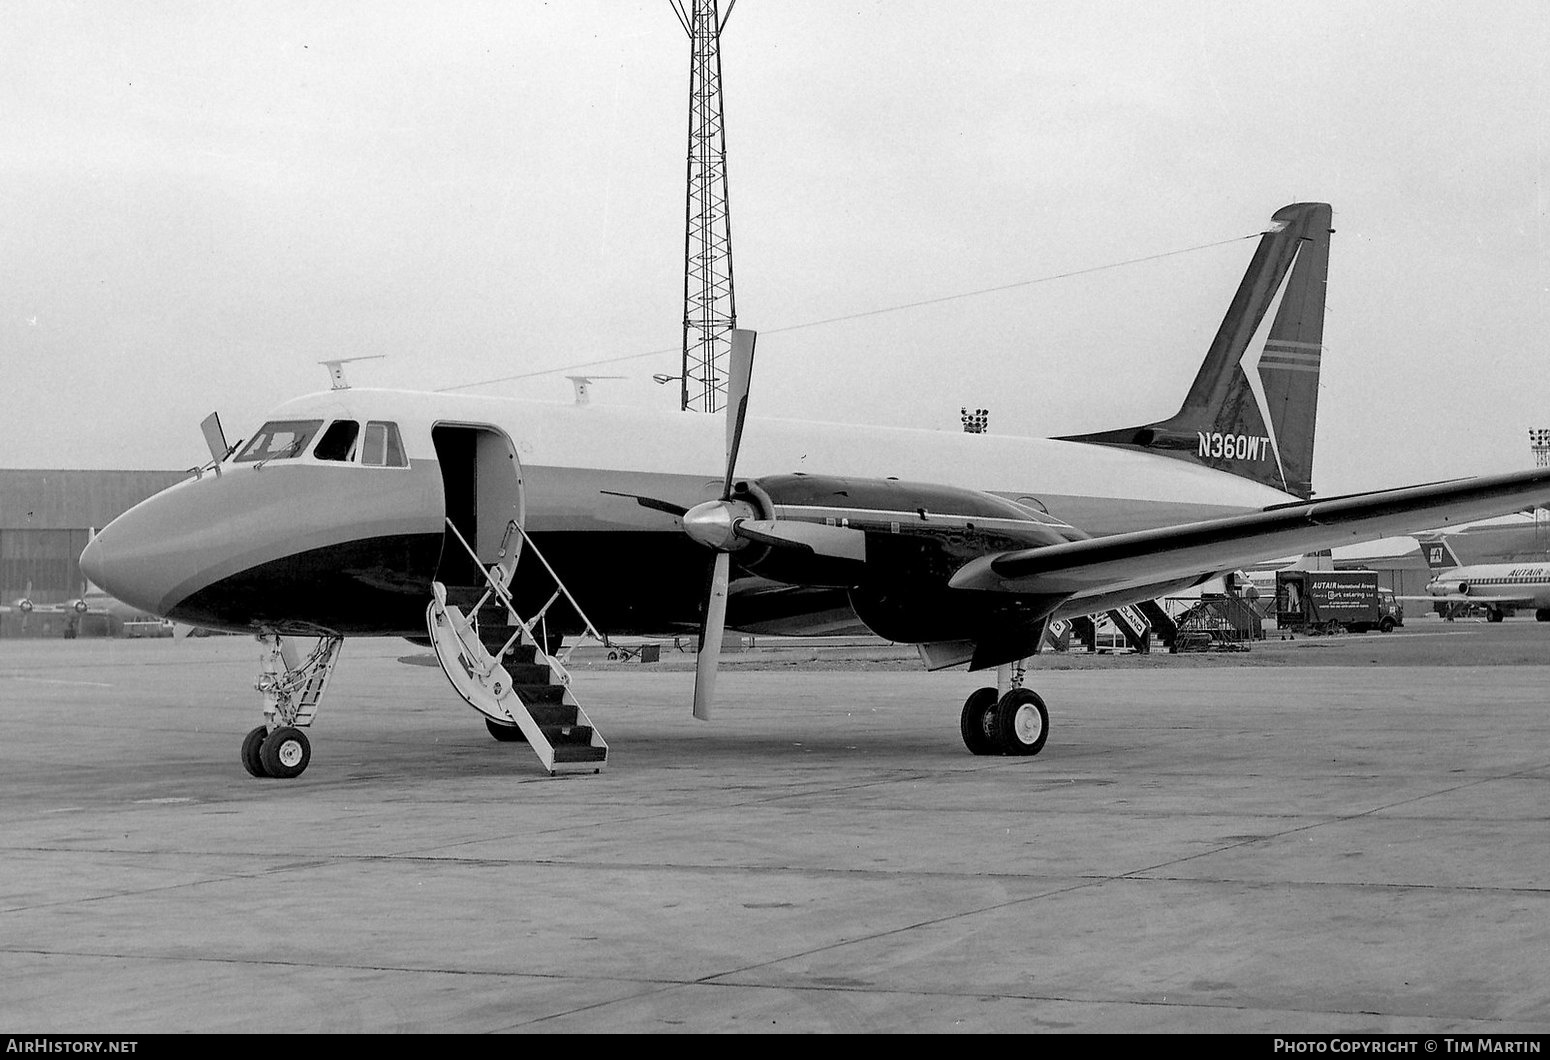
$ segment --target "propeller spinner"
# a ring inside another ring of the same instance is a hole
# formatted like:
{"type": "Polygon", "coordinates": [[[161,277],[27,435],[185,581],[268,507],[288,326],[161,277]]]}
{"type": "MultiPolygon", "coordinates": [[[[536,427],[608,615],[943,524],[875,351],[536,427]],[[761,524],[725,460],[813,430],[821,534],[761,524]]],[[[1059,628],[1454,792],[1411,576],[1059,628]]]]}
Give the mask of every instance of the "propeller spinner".
{"type": "Polygon", "coordinates": [[[721,497],[687,508],[668,500],[604,490],[606,494],[634,499],[639,505],[676,516],[689,537],[714,552],[706,577],[705,603],[696,662],[694,716],[709,719],[726,616],[731,554],[751,543],[844,559],[865,560],[865,535],[853,529],[766,518],[756,505],[740,498],[735,487],[735,470],[747,414],[756,332],[736,329],[731,332],[730,371],[726,410],[726,464],[721,497]]]}

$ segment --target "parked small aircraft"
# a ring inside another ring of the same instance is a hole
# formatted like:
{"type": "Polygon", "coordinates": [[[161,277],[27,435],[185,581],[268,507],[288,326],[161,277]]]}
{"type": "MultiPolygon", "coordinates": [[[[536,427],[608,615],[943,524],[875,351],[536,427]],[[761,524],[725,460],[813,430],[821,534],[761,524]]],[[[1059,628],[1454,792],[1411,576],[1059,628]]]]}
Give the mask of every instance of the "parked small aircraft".
{"type": "Polygon", "coordinates": [[[16,613],[22,616],[24,632],[27,618],[34,615],[66,615],[65,637],[74,636],[88,617],[107,622],[109,635],[150,636],[172,636],[172,629],[169,621],[120,601],[92,586],[82,595],[57,604],[38,604],[29,595],[16,599],[12,605],[0,605],[0,613],[16,613]]]}
{"type": "MultiPolygon", "coordinates": [[[[863,630],[918,647],[927,667],[1007,668],[1037,653],[1049,622],[1167,596],[1257,561],[1499,514],[1550,497],[1550,469],[1310,501],[1331,213],[1328,204],[1302,202],[1274,214],[1179,412],[1156,423],[1053,440],[749,418],[754,333],[736,332],[725,423],[705,415],[425,393],[338,388],[282,404],[243,446],[211,440],[211,465],[117,518],[84,551],[81,569],[115,596],[181,622],[260,636],[265,720],[244,741],[241,759],[254,776],[295,777],[308,764],[310,724],[345,635],[391,635],[432,644],[450,682],[499,738],[527,740],[548,770],[600,768],[608,748],[577,702],[560,638],[700,629],[694,712],[708,718],[724,626],[760,634],[863,630]],[[300,635],[319,638],[305,660],[291,642],[300,635]]],[[[1044,701],[1015,677],[972,693],[960,712],[960,735],[973,754],[1036,755],[1045,745],[1049,721],[1044,701]]]]}
{"type": "Polygon", "coordinates": [[[39,603],[33,599],[33,586],[29,583],[23,596],[16,599],[9,605],[0,605],[0,613],[19,613],[23,615],[40,614],[60,614],[81,615],[89,613],[92,609],[94,603],[85,596],[73,598],[60,603],[39,603]]]}

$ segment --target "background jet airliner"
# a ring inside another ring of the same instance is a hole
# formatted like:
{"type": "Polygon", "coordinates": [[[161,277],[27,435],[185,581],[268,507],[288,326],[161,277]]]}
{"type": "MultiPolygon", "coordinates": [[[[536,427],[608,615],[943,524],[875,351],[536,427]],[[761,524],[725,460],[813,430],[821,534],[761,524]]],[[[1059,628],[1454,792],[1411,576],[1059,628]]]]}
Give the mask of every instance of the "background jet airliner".
{"type": "MultiPolygon", "coordinates": [[[[287,402],[234,453],[212,447],[219,472],[191,478],[136,506],[100,533],[81,556],[82,571],[117,597],[182,622],[260,635],[266,720],[244,740],[242,760],[253,775],[296,776],[310,758],[305,734],[345,635],[399,635],[433,644],[451,683],[501,738],[527,738],[547,768],[596,768],[607,748],[580,708],[553,639],[595,628],[610,634],[702,630],[694,713],[709,716],[721,629],[799,633],[860,626],[892,641],[918,644],[928,666],[1002,667],[1035,654],[1048,622],[1168,595],[1261,560],[1495,515],[1550,497],[1550,470],[1309,501],[1331,216],[1328,204],[1301,203],[1275,213],[1179,412],[1152,424],[1059,439],[1032,439],[748,418],[753,333],[737,332],[727,418],[412,392],[335,390],[287,402]],[[290,641],[301,634],[320,638],[305,660],[290,641]]],[[[960,713],[960,734],[973,753],[1033,755],[1044,746],[1049,717],[1032,689],[985,687],[971,695],[960,713]]]]}
{"type": "Polygon", "coordinates": [[[1550,621],[1550,563],[1506,563],[1461,565],[1445,539],[1421,541],[1422,552],[1435,575],[1426,588],[1428,597],[1416,597],[1438,603],[1470,604],[1485,607],[1488,622],[1501,622],[1507,609],[1532,608],[1538,621],[1550,621]]]}

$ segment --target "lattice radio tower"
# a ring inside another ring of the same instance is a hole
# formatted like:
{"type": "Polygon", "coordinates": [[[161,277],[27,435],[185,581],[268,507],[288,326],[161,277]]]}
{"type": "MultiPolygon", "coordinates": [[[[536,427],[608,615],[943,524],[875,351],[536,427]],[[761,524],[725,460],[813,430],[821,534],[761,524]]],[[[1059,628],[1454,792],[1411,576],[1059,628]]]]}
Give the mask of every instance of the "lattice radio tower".
{"type": "Polygon", "coordinates": [[[719,40],[737,0],[730,0],[725,18],[719,16],[717,0],[669,0],[675,14],[689,36],[692,44],[686,216],[685,295],[681,405],[682,410],[716,413],[724,403],[731,330],[736,326],[731,249],[719,40]]]}

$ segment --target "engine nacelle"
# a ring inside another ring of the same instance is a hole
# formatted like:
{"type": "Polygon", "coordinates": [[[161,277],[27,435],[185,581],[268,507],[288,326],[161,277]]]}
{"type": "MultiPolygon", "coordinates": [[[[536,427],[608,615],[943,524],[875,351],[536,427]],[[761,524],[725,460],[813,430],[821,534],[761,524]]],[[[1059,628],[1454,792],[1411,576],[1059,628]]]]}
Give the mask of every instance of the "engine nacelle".
{"type": "MultiPolygon", "coordinates": [[[[865,561],[782,547],[750,544],[736,552],[737,563],[756,575],[791,584],[828,587],[891,586],[890,598],[903,585],[907,595],[944,591],[951,576],[969,561],[990,554],[1080,539],[1087,536],[1050,516],[989,493],[970,489],[895,480],[788,474],[738,484],[733,500],[746,502],[767,518],[823,524],[865,535],[865,561]]],[[[880,602],[872,609],[881,624],[890,627],[890,606],[880,602]]]]}
{"type": "Polygon", "coordinates": [[[858,618],[877,636],[896,643],[911,644],[965,639],[971,622],[979,623],[982,614],[965,614],[952,598],[963,595],[946,589],[940,591],[857,588],[849,592],[849,601],[858,618]]]}

